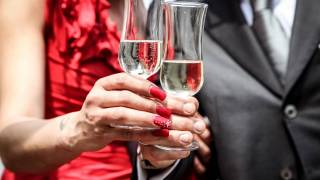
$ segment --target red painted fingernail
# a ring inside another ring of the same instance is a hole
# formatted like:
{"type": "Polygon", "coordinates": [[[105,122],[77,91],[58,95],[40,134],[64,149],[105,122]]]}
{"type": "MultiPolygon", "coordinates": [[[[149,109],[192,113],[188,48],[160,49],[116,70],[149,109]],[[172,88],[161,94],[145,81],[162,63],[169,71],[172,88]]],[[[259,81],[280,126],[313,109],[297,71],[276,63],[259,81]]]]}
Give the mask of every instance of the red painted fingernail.
{"type": "Polygon", "coordinates": [[[171,125],[172,125],[172,121],[170,119],[164,118],[160,116],[155,116],[154,119],[154,124],[158,126],[163,129],[170,129],[171,125]]]}
{"type": "Polygon", "coordinates": [[[163,106],[159,105],[156,107],[156,113],[161,116],[166,118],[170,119],[172,112],[171,114],[171,110],[163,106]]]}
{"type": "Polygon", "coordinates": [[[152,132],[153,135],[159,137],[168,137],[169,135],[169,130],[167,129],[158,129],[160,130],[156,130],[152,132]]]}
{"type": "Polygon", "coordinates": [[[166,93],[162,90],[159,88],[155,86],[154,86],[150,88],[150,95],[154,97],[155,98],[159,99],[160,101],[164,101],[166,97],[166,93]]]}

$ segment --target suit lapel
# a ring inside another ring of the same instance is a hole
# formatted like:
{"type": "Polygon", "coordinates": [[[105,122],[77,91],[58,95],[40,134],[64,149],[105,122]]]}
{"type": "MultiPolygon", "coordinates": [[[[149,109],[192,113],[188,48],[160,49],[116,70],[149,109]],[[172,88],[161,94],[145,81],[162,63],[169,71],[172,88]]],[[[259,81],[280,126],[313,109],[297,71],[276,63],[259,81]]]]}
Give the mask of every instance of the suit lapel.
{"type": "Polygon", "coordinates": [[[297,6],[295,18],[292,35],[289,61],[286,80],[286,86],[285,90],[286,94],[288,94],[303,72],[307,65],[310,61],[314,53],[318,46],[320,39],[320,21],[319,14],[320,0],[297,0],[297,6]]]}
{"type": "Polygon", "coordinates": [[[254,34],[249,26],[245,22],[241,11],[238,2],[234,2],[223,0],[212,0],[208,2],[210,7],[208,14],[206,30],[208,34],[228,52],[238,64],[244,68],[249,73],[255,77],[258,81],[278,96],[282,96],[283,90],[282,86],[273,69],[267,58],[261,48],[254,34]],[[230,6],[234,7],[234,11],[230,11],[230,6]]]}

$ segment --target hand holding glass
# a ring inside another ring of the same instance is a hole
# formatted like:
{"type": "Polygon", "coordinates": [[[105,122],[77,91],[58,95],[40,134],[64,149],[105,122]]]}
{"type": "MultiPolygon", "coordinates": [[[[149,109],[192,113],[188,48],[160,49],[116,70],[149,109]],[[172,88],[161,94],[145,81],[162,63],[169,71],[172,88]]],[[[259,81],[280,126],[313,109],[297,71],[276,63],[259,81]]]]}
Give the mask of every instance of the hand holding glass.
{"type": "MultiPolygon", "coordinates": [[[[153,0],[148,3],[142,0],[125,0],[124,17],[124,24],[123,28],[120,42],[119,55],[119,61],[120,65],[125,72],[132,75],[139,76],[146,79],[158,72],[162,64],[163,54],[162,36],[160,32],[161,12],[160,8],[161,8],[159,0],[153,0]]],[[[118,128],[140,130],[152,130],[156,128],[132,126],[127,126],[115,124],[110,125],[118,128]]]]}
{"type": "MultiPolygon", "coordinates": [[[[193,96],[200,90],[203,84],[202,41],[202,37],[204,26],[204,22],[207,8],[207,4],[194,2],[185,2],[179,1],[177,2],[168,2],[163,4],[165,13],[165,43],[164,43],[166,51],[160,75],[161,84],[163,88],[167,93],[180,97],[193,96]]],[[[199,148],[198,142],[194,141],[189,147],[170,147],[156,146],[162,149],[169,150],[194,150],[199,148]]]]}

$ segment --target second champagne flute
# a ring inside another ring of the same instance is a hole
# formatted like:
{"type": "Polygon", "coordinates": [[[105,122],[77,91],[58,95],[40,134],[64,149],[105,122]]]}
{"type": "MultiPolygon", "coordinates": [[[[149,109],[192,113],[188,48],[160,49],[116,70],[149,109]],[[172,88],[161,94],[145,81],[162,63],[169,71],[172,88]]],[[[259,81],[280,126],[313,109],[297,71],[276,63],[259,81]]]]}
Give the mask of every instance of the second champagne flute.
{"type": "MultiPolygon", "coordinates": [[[[205,17],[207,9],[207,4],[204,3],[176,1],[178,2],[167,2],[163,4],[165,13],[165,43],[166,52],[164,61],[161,70],[160,77],[162,88],[168,93],[182,98],[195,95],[201,88],[203,84],[202,41],[202,37],[204,26],[205,17]]],[[[158,148],[168,150],[194,150],[199,148],[198,142],[194,141],[189,147],[169,147],[157,146],[158,148]]]]}

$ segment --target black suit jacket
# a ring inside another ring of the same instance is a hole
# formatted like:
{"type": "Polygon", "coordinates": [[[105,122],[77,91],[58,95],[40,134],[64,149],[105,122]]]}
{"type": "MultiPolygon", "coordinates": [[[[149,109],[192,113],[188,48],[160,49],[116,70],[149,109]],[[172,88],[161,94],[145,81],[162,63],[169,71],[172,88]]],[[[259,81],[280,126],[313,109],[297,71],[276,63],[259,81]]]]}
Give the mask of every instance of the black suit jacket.
{"type": "MultiPolygon", "coordinates": [[[[290,46],[290,54],[288,67],[284,85],[282,85],[277,77],[271,64],[260,45],[250,27],[246,24],[237,0],[208,0],[209,8],[206,25],[206,34],[204,38],[205,72],[205,84],[198,96],[203,111],[210,119],[214,140],[212,144],[213,156],[206,179],[239,180],[262,180],[297,179],[320,180],[320,53],[319,49],[320,33],[320,0],[297,0],[297,5],[290,46]]],[[[181,165],[166,179],[179,179],[179,174],[187,173],[192,167],[190,161],[181,161],[181,165]]]]}

